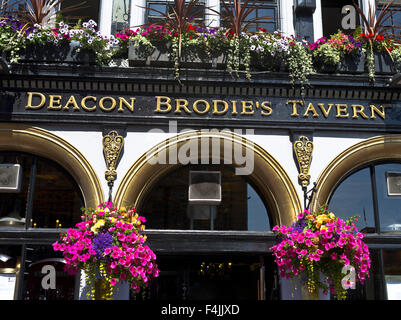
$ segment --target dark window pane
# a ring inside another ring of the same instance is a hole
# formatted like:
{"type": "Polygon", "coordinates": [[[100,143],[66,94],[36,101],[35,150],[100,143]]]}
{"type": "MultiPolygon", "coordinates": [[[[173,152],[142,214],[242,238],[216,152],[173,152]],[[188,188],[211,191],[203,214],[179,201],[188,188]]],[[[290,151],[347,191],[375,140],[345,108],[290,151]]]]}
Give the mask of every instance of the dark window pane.
{"type": "Polygon", "coordinates": [[[383,253],[384,269],[386,286],[387,294],[387,298],[390,300],[401,300],[401,250],[384,250],[383,253]]]}
{"type": "MultiPolygon", "coordinates": [[[[345,30],[342,29],[342,20],[345,16],[345,14],[342,14],[342,8],[347,5],[353,5],[354,1],[350,0],[335,0],[337,1],[329,0],[321,0],[322,12],[323,35],[327,37],[333,34],[337,33],[338,30],[342,30],[345,34],[352,34],[355,29],[351,29],[345,30]]],[[[359,16],[357,13],[356,26],[360,25],[359,24],[359,16]]],[[[355,2],[358,3],[358,1],[355,2]]]]}
{"type": "MultiPolygon", "coordinates": [[[[202,24],[204,20],[205,16],[205,6],[204,1],[198,1],[197,3],[191,10],[188,17],[189,21],[193,23],[196,22],[202,24]]],[[[146,7],[150,8],[155,9],[166,14],[172,14],[174,11],[174,1],[147,1],[146,7]]],[[[146,20],[145,18],[147,24],[158,23],[162,23],[167,19],[159,13],[153,10],[146,10],[146,20]]],[[[185,1],[188,3],[190,1],[185,1]]]]}
{"type": "Polygon", "coordinates": [[[373,200],[371,184],[370,168],[365,168],[351,175],[342,182],[334,192],[329,202],[329,210],[333,212],[336,216],[347,219],[355,215],[359,215],[358,222],[356,222],[356,226],[359,230],[363,230],[368,227],[374,228],[374,217],[373,200]]]}
{"type": "Polygon", "coordinates": [[[397,172],[401,174],[401,164],[383,164],[375,166],[376,175],[376,179],[378,198],[378,204],[380,223],[380,230],[384,232],[391,231],[396,231],[401,232],[401,191],[399,196],[389,196],[387,189],[387,183],[386,172],[397,172]]]}
{"type": "Polygon", "coordinates": [[[370,249],[371,267],[369,271],[370,276],[365,281],[363,285],[357,281],[356,289],[347,289],[347,300],[384,300],[383,292],[383,285],[381,273],[380,268],[380,251],[370,249]]]}
{"type": "Polygon", "coordinates": [[[42,228],[54,228],[63,227],[61,228],[71,227],[80,221],[81,211],[83,204],[82,197],[78,187],[73,179],[65,170],[55,163],[44,159],[38,159],[37,166],[37,172],[35,184],[35,191],[34,195],[31,227],[42,228]]]}
{"type": "Polygon", "coordinates": [[[268,214],[263,202],[252,187],[247,182],[242,176],[235,175],[234,171],[227,168],[208,166],[199,166],[195,167],[183,167],[171,173],[156,184],[150,193],[139,213],[147,218],[147,227],[150,229],[178,229],[185,230],[189,229],[206,230],[242,230],[265,231],[270,229],[268,214]],[[189,171],[194,169],[199,170],[215,170],[221,171],[222,203],[216,206],[202,205],[188,205],[189,171]]]}
{"type": "Polygon", "coordinates": [[[4,153],[0,153],[0,163],[5,164],[20,164],[21,168],[20,174],[22,175],[21,188],[19,192],[7,193],[0,190],[0,227],[25,228],[25,223],[26,207],[28,190],[30,177],[32,162],[32,158],[29,156],[20,154],[4,153]]]}
{"type": "MultiPolygon", "coordinates": [[[[87,0],[85,4],[72,11],[67,11],[63,14],[64,20],[68,20],[68,22],[75,23],[80,19],[84,22],[92,19],[99,24],[99,10],[100,0],[87,0]]],[[[61,2],[61,9],[63,9],[81,4],[82,4],[83,0],[66,0],[61,2]]]]}
{"type": "MultiPolygon", "coordinates": [[[[248,3],[248,7],[256,7],[246,18],[244,22],[244,27],[248,22],[247,32],[254,32],[259,30],[259,28],[265,28],[271,32],[277,30],[277,18],[276,14],[277,10],[277,5],[276,1],[257,1],[248,3]],[[263,18],[264,19],[259,19],[250,23],[250,21],[256,18],[263,18]]],[[[221,12],[224,18],[227,14],[224,6],[221,4],[221,12]]],[[[228,23],[226,19],[220,21],[223,27],[228,27],[228,23]]],[[[230,8],[230,5],[227,1],[226,3],[230,8]]]]}
{"type": "Polygon", "coordinates": [[[265,206],[261,198],[250,184],[247,184],[247,191],[248,195],[247,199],[248,219],[247,224],[248,222],[248,230],[257,231],[262,231],[271,230],[265,206]]]}
{"type": "Polygon", "coordinates": [[[73,300],[75,293],[75,276],[68,275],[64,270],[65,262],[62,256],[61,252],[55,252],[51,246],[37,245],[39,246],[28,245],[28,249],[26,253],[26,259],[28,260],[25,265],[24,290],[23,300],[73,300]],[[42,273],[42,268],[45,266],[49,266],[54,267],[56,277],[55,282],[55,289],[48,288],[48,289],[43,288],[42,283],[42,279],[50,272],[42,273]]]}

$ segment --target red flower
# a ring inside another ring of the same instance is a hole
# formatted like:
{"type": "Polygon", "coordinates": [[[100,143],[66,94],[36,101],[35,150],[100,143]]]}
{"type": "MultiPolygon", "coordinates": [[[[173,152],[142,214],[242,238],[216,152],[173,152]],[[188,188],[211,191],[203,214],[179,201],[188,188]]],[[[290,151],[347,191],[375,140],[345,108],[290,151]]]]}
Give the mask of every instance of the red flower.
{"type": "Polygon", "coordinates": [[[374,34],[370,33],[368,35],[369,38],[373,38],[374,36],[374,34]]]}
{"type": "Polygon", "coordinates": [[[379,41],[383,41],[384,40],[384,36],[379,34],[379,35],[376,36],[376,40],[379,41]]]}
{"type": "Polygon", "coordinates": [[[267,29],[263,28],[259,28],[259,30],[263,32],[267,32],[267,29]]]}

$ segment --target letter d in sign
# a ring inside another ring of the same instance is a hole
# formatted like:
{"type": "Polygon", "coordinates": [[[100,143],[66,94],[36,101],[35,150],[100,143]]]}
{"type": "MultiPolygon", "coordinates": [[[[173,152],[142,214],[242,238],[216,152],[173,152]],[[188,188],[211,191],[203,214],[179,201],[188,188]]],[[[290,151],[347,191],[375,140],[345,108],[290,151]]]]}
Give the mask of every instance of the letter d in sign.
{"type": "Polygon", "coordinates": [[[47,290],[50,289],[56,289],[56,271],[54,266],[50,265],[45,265],[44,267],[43,265],[41,272],[42,274],[46,274],[42,279],[41,284],[43,289],[47,290]]]}

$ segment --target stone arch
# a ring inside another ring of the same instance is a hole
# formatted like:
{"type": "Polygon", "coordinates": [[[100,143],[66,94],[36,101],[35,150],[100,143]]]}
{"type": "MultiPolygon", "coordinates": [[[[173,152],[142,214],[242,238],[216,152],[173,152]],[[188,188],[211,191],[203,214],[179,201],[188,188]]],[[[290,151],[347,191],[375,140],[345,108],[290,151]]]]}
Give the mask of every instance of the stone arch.
{"type": "Polygon", "coordinates": [[[0,151],[17,151],[29,153],[55,161],[69,172],[76,182],[82,193],[86,207],[96,207],[99,203],[104,201],[104,194],[100,182],[96,173],[90,164],[82,154],[73,146],[61,138],[48,131],[35,127],[23,124],[9,123],[0,123],[0,151]]]}
{"type": "MultiPolygon", "coordinates": [[[[231,144],[232,146],[240,149],[245,155],[246,151],[251,152],[254,158],[254,169],[249,178],[256,185],[259,190],[260,194],[269,205],[269,210],[272,215],[273,223],[289,225],[294,221],[296,216],[302,209],[299,198],[293,183],[279,163],[265,150],[261,147],[247,139],[231,132],[216,132],[204,130],[181,133],[174,137],[170,138],[155,146],[139,158],[130,168],[122,180],[116,193],[115,200],[115,204],[124,206],[133,204],[137,207],[140,207],[146,195],[160,178],[172,170],[182,165],[180,164],[159,164],[150,164],[148,159],[163,152],[168,153],[171,148],[179,148],[192,139],[207,139],[212,142],[214,138],[220,142],[220,153],[216,156],[209,152],[207,156],[198,153],[198,158],[193,160],[219,160],[224,163],[224,153],[223,148],[225,143],[231,144]]],[[[240,167],[235,164],[232,164],[233,167],[240,167]]]]}

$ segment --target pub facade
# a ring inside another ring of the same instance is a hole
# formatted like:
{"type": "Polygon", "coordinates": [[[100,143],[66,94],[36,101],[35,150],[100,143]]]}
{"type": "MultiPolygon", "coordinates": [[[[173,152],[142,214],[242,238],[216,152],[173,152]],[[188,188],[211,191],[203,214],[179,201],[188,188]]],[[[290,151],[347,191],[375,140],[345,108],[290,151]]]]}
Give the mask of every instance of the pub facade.
{"type": "MultiPolygon", "coordinates": [[[[187,65],[181,68],[178,81],[171,66],[136,65],[127,55],[125,62],[105,65],[82,63],[53,63],[23,60],[14,64],[4,58],[0,71],[0,287],[1,299],[36,300],[66,300],[83,299],[81,277],[69,275],[63,271],[65,260],[51,247],[60,234],[80,221],[82,207],[96,207],[102,202],[111,201],[117,206],[133,206],[147,220],[145,233],[150,247],[155,251],[161,273],[140,298],[152,300],[280,300],[303,299],[302,293],[280,276],[270,249],[278,240],[272,230],[274,225],[291,225],[305,208],[313,211],[326,204],[331,211],[345,219],[358,214],[357,228],[363,232],[371,254],[372,263],[369,280],[349,292],[348,299],[367,300],[399,299],[401,290],[401,127],[401,90],[397,70],[377,72],[372,82],[367,72],[336,71],[312,73],[307,84],[292,83],[287,71],[251,71],[252,79],[246,79],[243,69],[238,77],[222,68],[187,65]],[[196,201],[190,187],[197,187],[194,175],[203,180],[211,173],[218,178],[208,190],[196,190],[209,201],[196,201]],[[56,272],[56,289],[45,289],[42,284],[45,265],[54,265],[56,272]],[[214,202],[216,185],[220,193],[220,201],[214,202]]],[[[270,0],[264,1],[257,14],[270,15],[270,22],[256,26],[273,28],[285,34],[300,34],[310,43],[339,29],[344,15],[341,10],[349,2],[270,0]]],[[[99,32],[108,36],[129,27],[157,21],[161,16],[140,7],[153,6],[159,10],[169,10],[170,1],[91,1],[83,14],[98,22],[99,32]]],[[[212,5],[222,8],[217,0],[198,2],[204,13],[212,5]]],[[[367,12],[369,5],[383,5],[381,1],[361,0],[359,6],[367,12]]],[[[202,21],[211,26],[219,26],[222,22],[205,14],[202,21]]],[[[140,299],[131,292],[121,299],[140,299]]],[[[392,23],[396,24],[401,16],[394,15],[392,23]]],[[[320,299],[331,299],[321,293],[320,299]]]]}

